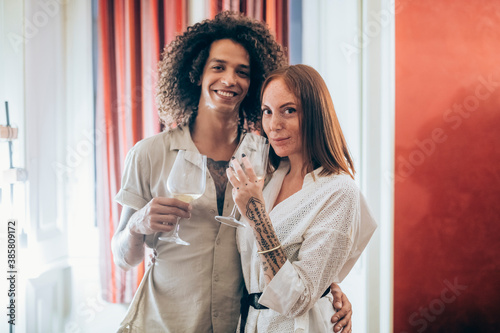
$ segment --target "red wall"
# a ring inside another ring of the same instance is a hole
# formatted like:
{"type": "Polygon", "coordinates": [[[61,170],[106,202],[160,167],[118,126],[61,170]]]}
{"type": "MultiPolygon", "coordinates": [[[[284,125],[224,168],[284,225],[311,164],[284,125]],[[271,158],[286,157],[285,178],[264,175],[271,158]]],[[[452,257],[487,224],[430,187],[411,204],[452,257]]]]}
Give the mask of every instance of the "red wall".
{"type": "Polygon", "coordinates": [[[396,120],[394,290],[394,332],[500,332],[500,217],[500,0],[411,0],[396,2],[396,120]]]}

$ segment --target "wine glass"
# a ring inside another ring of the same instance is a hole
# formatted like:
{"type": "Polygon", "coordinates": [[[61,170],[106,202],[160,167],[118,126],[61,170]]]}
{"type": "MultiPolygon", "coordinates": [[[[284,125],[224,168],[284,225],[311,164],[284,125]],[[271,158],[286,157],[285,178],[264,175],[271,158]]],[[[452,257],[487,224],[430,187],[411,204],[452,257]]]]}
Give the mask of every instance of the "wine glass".
{"type": "MultiPolygon", "coordinates": [[[[207,157],[196,152],[188,152],[184,150],[179,150],[167,181],[167,188],[173,197],[184,202],[189,203],[203,195],[206,187],[206,175],[207,157]]],[[[190,245],[189,243],[181,239],[178,234],[179,230],[179,223],[180,217],[177,217],[177,220],[174,229],[166,236],[159,237],[158,239],[163,241],[172,242],[182,245],[190,245]]]]}
{"type": "MultiPolygon", "coordinates": [[[[268,141],[265,137],[251,133],[247,133],[239,149],[239,152],[244,153],[248,158],[252,165],[254,172],[257,177],[257,180],[261,180],[266,176],[269,150],[269,145],[268,141]]],[[[221,223],[225,224],[232,227],[245,227],[248,225],[236,218],[237,205],[235,203],[231,213],[228,217],[222,216],[216,216],[215,219],[221,223]]],[[[244,164],[241,164],[244,171],[245,169],[244,164]]]]}

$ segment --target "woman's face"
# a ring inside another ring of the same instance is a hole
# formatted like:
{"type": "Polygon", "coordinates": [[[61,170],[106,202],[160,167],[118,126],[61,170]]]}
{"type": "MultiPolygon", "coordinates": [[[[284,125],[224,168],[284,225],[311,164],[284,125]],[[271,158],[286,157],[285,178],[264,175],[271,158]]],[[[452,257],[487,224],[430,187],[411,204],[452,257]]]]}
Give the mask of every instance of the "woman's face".
{"type": "Polygon", "coordinates": [[[264,90],[262,101],[262,111],[263,109],[262,122],[263,128],[276,154],[281,157],[286,157],[293,158],[294,155],[302,159],[302,136],[299,116],[302,112],[301,106],[295,95],[289,90],[282,78],[277,78],[270,82],[264,90]]]}
{"type": "Polygon", "coordinates": [[[250,86],[250,61],[249,54],[243,46],[229,39],[222,39],[212,43],[207,61],[205,65],[201,79],[201,93],[199,107],[207,107],[218,112],[227,112],[232,113],[237,110],[247,94],[250,86]]]}

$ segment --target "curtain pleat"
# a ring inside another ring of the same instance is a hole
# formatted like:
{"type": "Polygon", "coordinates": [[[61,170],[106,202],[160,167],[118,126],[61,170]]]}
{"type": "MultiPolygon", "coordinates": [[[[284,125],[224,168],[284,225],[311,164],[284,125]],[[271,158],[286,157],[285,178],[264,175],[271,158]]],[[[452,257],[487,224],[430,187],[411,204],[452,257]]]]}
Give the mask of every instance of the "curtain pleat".
{"type": "MultiPolygon", "coordinates": [[[[113,28],[114,25],[113,18],[107,15],[100,15],[98,25],[98,57],[99,61],[97,73],[102,74],[97,77],[97,91],[99,92],[96,97],[96,111],[95,122],[96,140],[99,134],[102,135],[100,141],[96,141],[96,163],[98,167],[96,177],[96,188],[97,219],[100,232],[100,255],[100,272],[101,282],[103,289],[103,298],[112,302],[116,301],[114,289],[115,271],[114,265],[110,265],[111,255],[110,244],[109,240],[114,226],[111,224],[114,219],[112,208],[112,183],[109,178],[113,178],[113,167],[107,168],[113,165],[108,142],[111,141],[111,137],[113,128],[108,126],[111,122],[111,102],[116,93],[116,78],[114,74],[114,55],[109,51],[114,49],[113,28]],[[102,168],[98,168],[102,164],[102,168]],[[99,184],[101,187],[99,191],[99,184]]],[[[100,1],[98,7],[99,13],[107,13],[113,10],[111,2],[105,1],[100,1]]]]}
{"type": "Polygon", "coordinates": [[[232,10],[231,9],[231,0],[222,0],[221,2],[221,6],[220,6],[222,11],[232,10]]]}
{"type": "Polygon", "coordinates": [[[210,19],[214,18],[216,14],[220,11],[221,5],[221,0],[211,0],[209,6],[209,17],[210,19]]]}
{"type": "Polygon", "coordinates": [[[289,16],[288,12],[289,8],[288,0],[209,0],[209,11],[208,15],[211,19],[219,12],[224,10],[239,11],[246,15],[256,19],[265,21],[276,38],[278,42],[282,44],[288,52],[289,29],[288,25],[289,16]]]}
{"type": "Polygon", "coordinates": [[[279,35],[277,35],[277,28],[276,5],[276,1],[274,0],[267,0],[269,1],[265,1],[265,7],[264,18],[270,29],[274,34],[277,39],[278,39],[279,35]]]}
{"type": "Polygon", "coordinates": [[[163,4],[165,12],[164,11],[165,21],[165,44],[167,44],[174,39],[177,35],[182,33],[186,29],[187,25],[187,18],[188,13],[187,6],[187,0],[164,0],[164,4],[163,4]]]}
{"type": "MultiPolygon", "coordinates": [[[[97,80],[96,113],[95,120],[96,142],[96,212],[100,236],[100,268],[103,299],[115,303],[127,303],[131,301],[145,270],[144,262],[134,269],[125,271],[114,265],[111,249],[111,239],[118,225],[122,207],[114,202],[113,198],[120,188],[124,161],[127,153],[137,141],[155,134],[161,130],[155,99],[155,89],[158,75],[157,68],[161,52],[165,46],[186,29],[188,20],[188,0],[98,0],[97,80]]],[[[265,20],[280,43],[288,45],[288,29],[287,0],[207,0],[209,3],[207,15],[212,18],[219,12],[225,10],[238,11],[260,20],[265,20]]]]}

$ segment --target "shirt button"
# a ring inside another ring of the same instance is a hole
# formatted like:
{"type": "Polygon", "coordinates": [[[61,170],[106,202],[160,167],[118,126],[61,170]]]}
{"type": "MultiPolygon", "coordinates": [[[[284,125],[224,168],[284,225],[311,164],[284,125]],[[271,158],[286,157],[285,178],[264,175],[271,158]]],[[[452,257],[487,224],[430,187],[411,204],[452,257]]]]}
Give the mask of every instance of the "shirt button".
{"type": "Polygon", "coordinates": [[[218,239],[217,237],[216,244],[216,245],[220,245],[220,241],[221,242],[219,237],[218,239]]]}
{"type": "Polygon", "coordinates": [[[214,317],[218,317],[218,312],[214,312],[213,315],[214,317]]]}
{"type": "Polygon", "coordinates": [[[219,280],[219,276],[217,275],[215,275],[214,280],[216,282],[220,281],[219,280]]]}
{"type": "Polygon", "coordinates": [[[215,210],[213,209],[211,209],[210,212],[211,214],[215,214],[215,210]]]}

